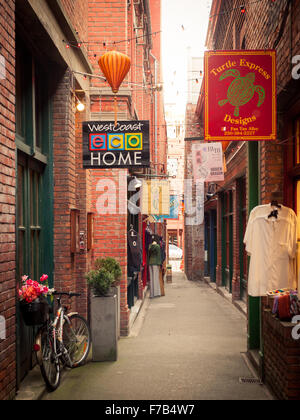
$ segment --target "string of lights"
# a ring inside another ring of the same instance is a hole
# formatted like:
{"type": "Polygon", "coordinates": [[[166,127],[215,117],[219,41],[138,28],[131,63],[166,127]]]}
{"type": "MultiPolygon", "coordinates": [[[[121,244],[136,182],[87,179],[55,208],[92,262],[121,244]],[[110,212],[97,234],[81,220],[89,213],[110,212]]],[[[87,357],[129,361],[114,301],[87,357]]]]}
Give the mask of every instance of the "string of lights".
{"type": "MultiPolygon", "coordinates": [[[[163,31],[158,31],[148,34],[150,35],[145,35],[145,34],[124,40],[110,42],[104,41],[103,40],[102,44],[104,48],[108,47],[110,45],[114,46],[123,43],[128,42],[128,43],[134,40],[152,36],[154,37],[158,34],[162,32],[163,31]]],[[[66,48],[71,48],[69,47],[77,48],[81,48],[83,44],[89,45],[93,45],[91,44],[97,45],[102,42],[96,41],[67,41],[63,39],[62,41],[66,44],[66,48]]]]}
{"type": "MultiPolygon", "coordinates": [[[[245,14],[248,6],[262,2],[263,0],[256,0],[248,3],[247,6],[244,4],[226,11],[214,14],[209,16],[209,20],[212,20],[213,17],[229,14],[236,10],[240,10],[241,14],[245,14]]],[[[271,3],[275,3],[277,1],[275,0],[267,0],[271,2],[271,3]]]]}

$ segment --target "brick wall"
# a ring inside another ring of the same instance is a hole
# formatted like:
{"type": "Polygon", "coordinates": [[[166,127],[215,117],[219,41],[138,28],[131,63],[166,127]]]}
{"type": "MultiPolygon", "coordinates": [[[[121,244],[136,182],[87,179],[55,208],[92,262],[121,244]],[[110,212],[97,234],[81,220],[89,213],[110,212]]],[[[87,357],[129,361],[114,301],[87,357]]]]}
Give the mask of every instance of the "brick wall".
{"type": "MultiPolygon", "coordinates": [[[[204,223],[202,224],[191,225],[188,221],[189,215],[185,213],[184,240],[184,252],[185,272],[189,280],[202,280],[204,276],[204,223]]],[[[193,144],[199,143],[199,140],[190,140],[193,138],[203,136],[203,130],[196,125],[197,119],[195,115],[196,106],[188,103],[186,110],[186,115],[185,122],[186,126],[185,139],[185,167],[184,174],[185,180],[193,180],[192,150],[193,144]]],[[[193,181],[192,199],[194,207],[196,204],[196,187],[193,181]]],[[[185,191],[185,206],[186,208],[187,196],[187,191],[185,191]]]]}
{"type": "Polygon", "coordinates": [[[14,394],[16,382],[16,331],[15,308],[16,301],[15,254],[15,139],[15,99],[14,95],[15,89],[15,19],[14,21],[15,2],[11,0],[7,1],[0,0],[0,54],[5,60],[5,78],[0,76],[0,317],[5,317],[6,328],[5,333],[6,339],[0,339],[0,400],[12,398],[14,394]]]}
{"type": "Polygon", "coordinates": [[[66,70],[59,82],[53,100],[53,132],[54,180],[54,260],[55,264],[54,271],[54,282],[56,290],[71,291],[76,290],[76,277],[74,273],[76,269],[76,254],[71,254],[71,219],[70,217],[71,209],[76,209],[76,185],[75,162],[75,100],[71,93],[71,85],[72,77],[70,71],[66,70]]]}
{"type": "MultiPolygon", "coordinates": [[[[126,40],[142,35],[142,31],[133,29],[134,18],[140,28],[144,23],[142,13],[138,5],[128,5],[126,0],[120,0],[111,2],[99,1],[89,1],[89,29],[88,33],[89,47],[89,57],[96,74],[101,74],[97,61],[101,55],[110,50],[115,49],[131,57],[131,68],[129,73],[122,84],[118,98],[118,115],[126,119],[134,119],[136,114],[139,119],[150,120],[150,140],[151,162],[154,162],[154,135],[155,131],[154,120],[154,94],[142,88],[143,83],[144,47],[141,39],[124,42],[126,40]],[[121,95],[123,87],[131,90],[131,97],[121,95]]],[[[90,171],[91,210],[95,213],[95,230],[93,259],[110,256],[115,258],[120,262],[122,270],[121,291],[121,335],[127,335],[129,331],[129,311],[127,303],[127,181],[128,170],[112,169],[90,171]],[[108,207],[99,211],[99,203],[103,202],[106,193],[105,188],[110,188],[111,193],[108,199],[108,207]]],[[[104,114],[109,121],[114,119],[114,109],[112,97],[109,92],[104,96],[91,93],[91,119],[103,119],[104,114]]],[[[157,161],[166,164],[166,148],[165,127],[159,127],[158,135],[158,146],[157,161]]],[[[149,57],[150,71],[145,74],[147,84],[153,83],[154,71],[154,60],[149,57]]],[[[91,88],[107,88],[108,84],[98,79],[91,79],[91,88]]],[[[163,124],[163,110],[159,102],[162,96],[159,92],[157,112],[159,126],[163,124]]],[[[160,59],[160,49],[157,45],[157,58],[160,59]]]]}
{"type": "MultiPolygon", "coordinates": [[[[225,14],[226,8],[230,10],[230,3],[223,0],[213,2],[213,10],[220,10],[221,14],[218,18],[212,20],[210,27],[214,32],[209,35],[209,48],[224,49],[239,48],[243,45],[245,49],[261,49],[270,48],[276,49],[277,56],[278,130],[278,142],[259,142],[260,198],[261,204],[269,203],[273,198],[291,207],[294,207],[293,184],[294,180],[285,173],[289,165],[293,167],[294,163],[292,150],[293,142],[292,118],[299,114],[300,105],[298,91],[298,87],[292,84],[291,74],[292,68],[292,57],[299,53],[299,31],[300,1],[262,2],[246,5],[246,12],[242,18],[239,8],[225,14]]],[[[299,399],[299,345],[291,340],[291,329],[272,318],[270,314],[263,313],[263,319],[264,325],[262,333],[264,348],[265,380],[279,399],[299,399]]],[[[239,285],[237,248],[234,244],[233,298],[238,298],[239,285]]],[[[234,188],[234,202],[238,201],[238,190],[233,177],[231,186],[230,181],[234,175],[229,168],[226,178],[228,188],[234,188]]],[[[234,158],[234,171],[239,172],[238,166],[247,168],[247,154],[239,162],[234,158]]],[[[218,205],[218,248],[221,244],[221,209],[218,205]]],[[[218,252],[218,283],[221,284],[221,256],[218,252]]],[[[238,241],[236,226],[234,230],[234,243],[238,241]]],[[[247,170],[247,184],[249,175],[247,170]]],[[[233,223],[236,225],[236,216],[233,223]]]]}
{"type": "Polygon", "coordinates": [[[266,383],[270,388],[278,399],[283,400],[300,400],[300,341],[292,339],[292,330],[295,325],[286,322],[282,322],[272,316],[271,311],[267,309],[263,311],[264,350],[264,374],[266,383]]]}
{"type": "MultiPolygon", "coordinates": [[[[86,41],[88,33],[88,27],[87,23],[88,19],[88,6],[89,0],[61,0],[61,3],[73,27],[75,32],[77,32],[79,37],[81,41],[86,41]]],[[[84,44],[83,47],[87,47],[84,44]]]]}
{"type": "Polygon", "coordinates": [[[82,168],[82,123],[89,119],[89,102],[88,95],[85,99],[86,110],[83,112],[76,112],[75,119],[76,156],[76,207],[80,212],[80,232],[83,232],[84,236],[84,242],[83,246],[76,258],[76,291],[82,295],[78,298],[76,298],[76,310],[82,315],[88,318],[89,299],[86,279],[85,274],[92,269],[93,257],[93,249],[89,250],[87,248],[87,239],[88,232],[87,221],[88,213],[93,213],[92,202],[90,194],[91,171],[82,168]]]}

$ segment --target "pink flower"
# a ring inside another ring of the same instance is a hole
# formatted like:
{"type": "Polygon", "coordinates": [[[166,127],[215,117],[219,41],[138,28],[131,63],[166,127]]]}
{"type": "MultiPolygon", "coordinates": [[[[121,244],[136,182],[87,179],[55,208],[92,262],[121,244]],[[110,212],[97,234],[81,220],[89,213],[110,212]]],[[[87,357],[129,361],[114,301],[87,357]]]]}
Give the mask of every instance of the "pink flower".
{"type": "Polygon", "coordinates": [[[43,282],[47,280],[48,279],[48,275],[44,274],[40,277],[40,281],[43,282]]]}
{"type": "Polygon", "coordinates": [[[47,296],[49,292],[48,285],[46,281],[48,280],[48,275],[44,274],[40,277],[40,282],[32,280],[33,279],[28,278],[28,276],[22,276],[22,280],[23,284],[22,283],[21,289],[18,290],[18,293],[20,300],[24,300],[29,303],[33,301],[39,297],[39,296],[43,295],[47,296]],[[46,285],[41,284],[42,282],[46,282],[46,285]]]}

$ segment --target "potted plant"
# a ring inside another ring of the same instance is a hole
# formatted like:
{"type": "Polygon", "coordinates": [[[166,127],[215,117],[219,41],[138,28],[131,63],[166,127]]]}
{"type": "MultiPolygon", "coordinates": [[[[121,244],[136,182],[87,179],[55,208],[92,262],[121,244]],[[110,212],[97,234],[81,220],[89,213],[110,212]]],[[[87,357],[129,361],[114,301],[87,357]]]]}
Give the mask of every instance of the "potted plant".
{"type": "Polygon", "coordinates": [[[117,326],[118,338],[120,338],[120,282],[122,274],[122,270],[120,265],[118,261],[115,259],[111,257],[106,257],[108,258],[98,258],[95,262],[95,269],[104,268],[111,273],[114,277],[114,281],[111,287],[111,292],[117,295],[117,320],[118,324],[117,326]]]}
{"type": "Polygon", "coordinates": [[[114,284],[112,285],[116,286],[119,285],[120,280],[122,273],[121,267],[118,261],[111,257],[106,257],[108,258],[98,258],[95,263],[95,268],[98,269],[104,268],[105,269],[114,276],[114,284]]]}
{"type": "Polygon", "coordinates": [[[20,309],[23,316],[24,321],[27,326],[34,326],[43,324],[47,319],[49,312],[49,306],[46,297],[52,294],[52,290],[49,289],[48,284],[48,275],[44,274],[41,277],[39,282],[32,280],[26,275],[22,276],[22,284],[19,290],[20,309]]]}
{"type": "Polygon", "coordinates": [[[88,284],[91,288],[93,293],[91,299],[91,325],[93,348],[93,361],[113,361],[117,360],[118,346],[119,320],[119,307],[118,294],[115,288],[119,281],[122,273],[121,268],[118,262],[112,258],[109,257],[104,259],[102,258],[97,259],[95,263],[95,269],[86,274],[88,284]]]}
{"type": "Polygon", "coordinates": [[[95,297],[106,296],[108,296],[111,287],[115,281],[113,274],[112,274],[104,268],[98,268],[100,269],[93,270],[88,273],[86,277],[88,281],[88,285],[91,287],[95,297]]]}

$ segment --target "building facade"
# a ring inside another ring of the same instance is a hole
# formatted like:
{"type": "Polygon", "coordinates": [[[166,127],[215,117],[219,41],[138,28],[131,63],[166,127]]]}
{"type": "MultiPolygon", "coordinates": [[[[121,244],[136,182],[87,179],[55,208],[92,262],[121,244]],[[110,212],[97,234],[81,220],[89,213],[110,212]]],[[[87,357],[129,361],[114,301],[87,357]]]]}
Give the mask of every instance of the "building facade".
{"type": "MultiPolygon", "coordinates": [[[[212,50],[254,50],[275,49],[277,58],[277,139],[273,141],[257,141],[245,142],[237,140],[224,146],[226,166],[225,181],[206,185],[205,204],[205,247],[206,255],[205,274],[209,277],[209,281],[216,282],[218,290],[229,293],[233,302],[246,312],[248,331],[248,354],[256,367],[262,380],[267,383],[277,397],[281,399],[300,399],[300,382],[299,371],[300,353],[299,342],[292,339],[291,334],[292,324],[283,323],[273,317],[264,297],[252,297],[248,295],[248,260],[243,243],[244,236],[249,214],[254,207],[261,204],[269,204],[273,200],[293,209],[299,218],[298,164],[300,99],[298,61],[300,32],[298,24],[300,13],[300,1],[266,2],[251,2],[214,0],[212,4],[211,15],[207,37],[207,49],[212,50]]],[[[204,91],[200,95],[195,115],[202,126],[204,117],[204,91]]]]}
{"type": "MultiPolygon", "coordinates": [[[[22,274],[37,280],[43,273],[48,273],[50,285],[57,290],[76,291],[82,295],[71,307],[89,318],[89,295],[85,275],[92,268],[96,257],[114,256],[122,266],[121,295],[121,335],[127,335],[130,328],[130,310],[127,297],[132,295],[127,286],[127,238],[128,224],[132,222],[127,210],[127,187],[132,171],[128,169],[85,170],[82,165],[82,122],[88,121],[114,120],[113,96],[110,87],[104,81],[98,65],[98,58],[108,50],[116,49],[127,54],[131,59],[131,69],[118,94],[118,120],[150,120],[150,148],[152,165],[139,174],[144,177],[148,174],[166,173],[166,136],[162,95],[158,86],[161,81],[160,50],[160,1],[129,2],[124,0],[114,2],[81,0],[76,2],[67,0],[57,1],[11,1],[0,1],[0,54],[1,62],[0,85],[0,263],[0,319],[5,328],[0,338],[0,399],[13,398],[23,379],[32,367],[32,347],[35,331],[25,326],[18,305],[17,292],[22,274]],[[116,193],[115,201],[105,214],[97,212],[97,204],[110,184],[116,193]],[[78,100],[85,104],[85,110],[81,113],[76,108],[78,100]]],[[[140,213],[135,220],[137,230],[141,233],[143,217],[140,213]]],[[[142,298],[144,286],[140,281],[138,298],[142,298]]]]}
{"type": "Polygon", "coordinates": [[[168,158],[167,162],[168,168],[168,174],[170,178],[170,192],[173,208],[172,213],[167,220],[167,243],[175,245],[182,249],[184,246],[184,219],[182,210],[184,197],[184,116],[179,114],[176,110],[176,104],[165,104],[166,114],[166,118],[168,142],[168,158]]]}

